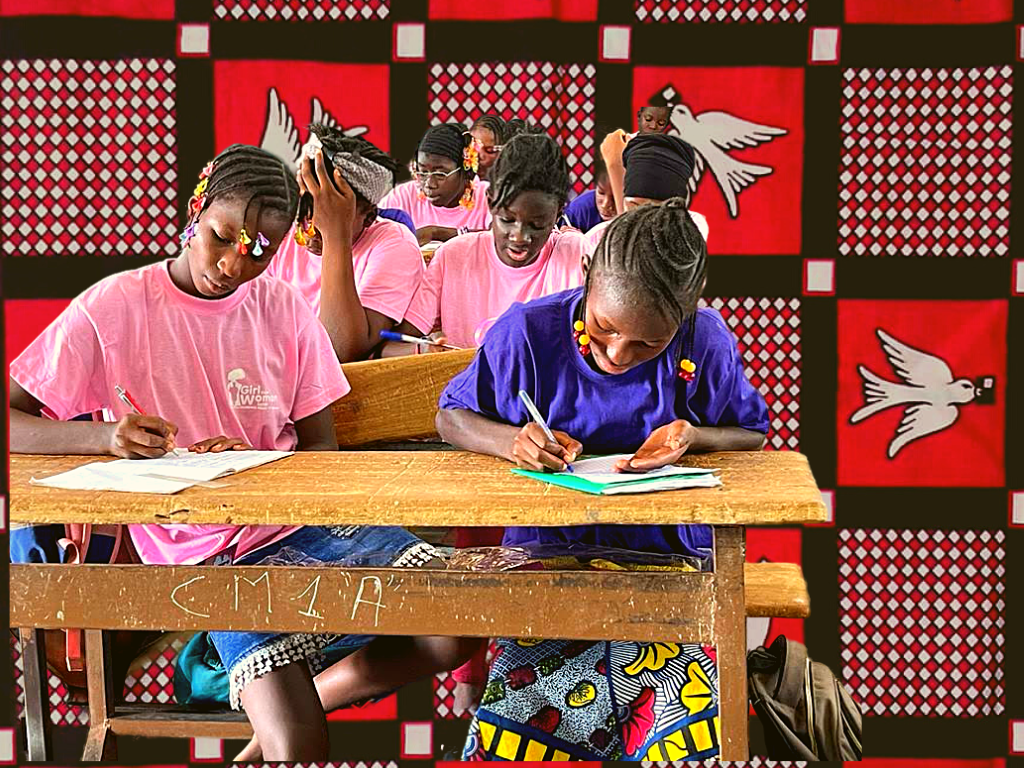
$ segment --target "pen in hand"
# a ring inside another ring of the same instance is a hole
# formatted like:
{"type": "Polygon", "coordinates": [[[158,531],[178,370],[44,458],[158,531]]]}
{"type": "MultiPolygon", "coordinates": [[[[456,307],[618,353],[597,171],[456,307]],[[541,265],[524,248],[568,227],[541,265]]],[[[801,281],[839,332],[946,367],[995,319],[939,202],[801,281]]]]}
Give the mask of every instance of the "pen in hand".
{"type": "MultiPolygon", "coordinates": [[[[114,389],[117,397],[136,415],[144,418],[145,422],[165,422],[160,417],[148,417],[131,394],[126,389],[119,385],[115,385],[114,389]]],[[[140,429],[148,433],[156,435],[165,440],[164,452],[169,453],[175,449],[174,433],[178,431],[176,427],[170,426],[171,432],[165,434],[150,424],[144,424],[141,418],[135,428],[140,429]]]]}
{"type": "MultiPolygon", "coordinates": [[[[554,445],[560,445],[549,428],[546,422],[533,402],[525,390],[519,390],[519,396],[534,422],[538,424],[543,431],[547,439],[554,445]]],[[[565,471],[573,474],[573,469],[570,463],[566,461],[565,471]]]]}

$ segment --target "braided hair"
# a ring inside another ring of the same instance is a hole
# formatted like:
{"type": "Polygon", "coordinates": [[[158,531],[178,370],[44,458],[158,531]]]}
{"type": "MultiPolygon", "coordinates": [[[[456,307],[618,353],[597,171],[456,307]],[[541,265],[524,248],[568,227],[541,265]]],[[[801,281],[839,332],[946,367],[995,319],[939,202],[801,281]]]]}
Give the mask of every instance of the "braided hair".
{"type": "Polygon", "coordinates": [[[457,168],[467,174],[467,180],[473,177],[473,172],[464,170],[464,151],[472,142],[472,137],[464,125],[457,123],[447,123],[431,126],[424,134],[417,148],[417,153],[422,153],[434,154],[451,159],[455,163],[457,168]]]}
{"type": "Polygon", "coordinates": [[[492,210],[510,205],[519,194],[529,191],[536,191],[550,194],[557,199],[560,213],[567,201],[570,185],[570,177],[568,165],[557,142],[546,133],[518,135],[506,144],[491,170],[488,200],[492,210]]]}
{"type": "Polygon", "coordinates": [[[234,143],[214,158],[201,205],[192,218],[193,222],[217,200],[236,200],[248,197],[242,220],[247,222],[251,205],[257,203],[256,218],[257,222],[266,209],[278,212],[289,221],[294,218],[298,207],[299,197],[297,181],[276,156],[258,147],[234,143]]]}
{"type": "Polygon", "coordinates": [[[470,128],[470,132],[477,128],[482,128],[491,131],[495,138],[495,144],[502,145],[506,139],[506,123],[500,116],[493,114],[484,114],[477,118],[470,128]]]}
{"type": "Polygon", "coordinates": [[[707,245],[690,215],[684,198],[676,197],[659,204],[648,204],[622,214],[611,221],[593,255],[586,277],[583,296],[575,319],[585,320],[587,297],[595,275],[606,275],[613,278],[615,287],[624,301],[662,316],[676,327],[685,325],[684,337],[678,348],[675,369],[684,358],[692,358],[698,302],[707,276],[707,245]]]}
{"type": "Polygon", "coordinates": [[[528,135],[543,133],[543,129],[531,124],[520,118],[512,118],[505,123],[505,139],[506,143],[517,136],[523,134],[530,134],[528,135]]]}
{"type": "MultiPolygon", "coordinates": [[[[361,136],[349,136],[335,128],[317,123],[309,126],[310,132],[317,136],[325,150],[333,154],[340,152],[347,153],[366,159],[384,168],[391,173],[391,182],[393,187],[399,165],[389,154],[361,136]]],[[[352,186],[357,203],[357,207],[368,212],[367,218],[371,221],[377,217],[377,206],[352,186]]]]}

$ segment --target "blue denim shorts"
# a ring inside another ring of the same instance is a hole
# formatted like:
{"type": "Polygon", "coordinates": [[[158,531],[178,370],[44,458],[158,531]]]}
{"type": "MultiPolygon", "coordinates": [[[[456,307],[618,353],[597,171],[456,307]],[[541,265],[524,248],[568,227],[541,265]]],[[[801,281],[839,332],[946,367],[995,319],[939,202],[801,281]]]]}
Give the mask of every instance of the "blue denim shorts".
{"type": "MultiPolygon", "coordinates": [[[[403,528],[390,526],[306,526],[285,538],[236,559],[234,565],[248,565],[372,567],[420,567],[438,556],[433,547],[403,528]]],[[[374,636],[294,633],[218,632],[208,633],[229,676],[231,707],[240,709],[239,694],[249,682],[278,667],[298,661],[306,661],[314,675],[339,659],[370,642],[374,636]]]]}

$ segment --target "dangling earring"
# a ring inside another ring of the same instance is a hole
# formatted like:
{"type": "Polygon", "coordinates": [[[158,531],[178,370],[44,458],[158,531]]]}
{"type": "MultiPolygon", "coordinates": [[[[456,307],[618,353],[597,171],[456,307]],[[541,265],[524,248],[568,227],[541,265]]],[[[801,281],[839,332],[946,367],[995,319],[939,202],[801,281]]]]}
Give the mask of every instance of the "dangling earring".
{"type": "Polygon", "coordinates": [[[475,204],[472,183],[468,184],[458,204],[468,212],[474,208],[475,204]]]}
{"type": "Polygon", "coordinates": [[[579,346],[579,353],[584,357],[590,354],[590,337],[585,331],[585,323],[581,320],[574,321],[574,330],[573,337],[579,346]]]}

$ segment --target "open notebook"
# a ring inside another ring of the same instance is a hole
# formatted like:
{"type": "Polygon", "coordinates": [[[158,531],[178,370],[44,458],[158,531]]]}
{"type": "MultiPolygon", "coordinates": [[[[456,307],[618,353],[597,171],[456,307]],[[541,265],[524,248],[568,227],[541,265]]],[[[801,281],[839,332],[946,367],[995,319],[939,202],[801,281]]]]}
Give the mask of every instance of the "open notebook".
{"type": "Polygon", "coordinates": [[[31,478],[31,484],[70,490],[94,490],[165,494],[173,494],[197,484],[201,484],[281,459],[293,453],[284,451],[228,451],[202,454],[192,453],[183,448],[177,448],[170,454],[160,458],[135,460],[123,459],[107,462],[94,462],[57,475],[41,479],[31,478]]]}
{"type": "Polygon", "coordinates": [[[517,468],[511,471],[516,474],[559,486],[598,495],[638,493],[701,487],[713,487],[723,485],[713,469],[708,469],[672,466],[659,468],[643,474],[621,473],[614,470],[615,463],[622,458],[631,458],[629,453],[579,460],[572,463],[573,472],[560,472],[552,473],[531,471],[517,468]]]}

